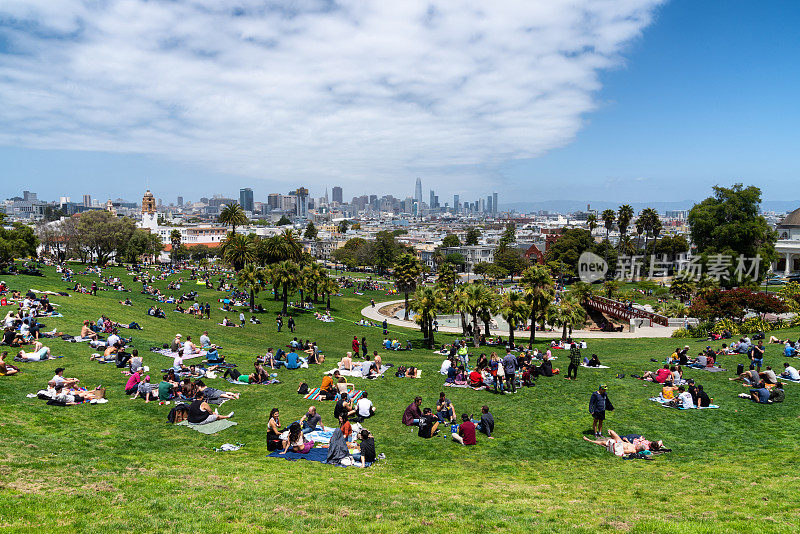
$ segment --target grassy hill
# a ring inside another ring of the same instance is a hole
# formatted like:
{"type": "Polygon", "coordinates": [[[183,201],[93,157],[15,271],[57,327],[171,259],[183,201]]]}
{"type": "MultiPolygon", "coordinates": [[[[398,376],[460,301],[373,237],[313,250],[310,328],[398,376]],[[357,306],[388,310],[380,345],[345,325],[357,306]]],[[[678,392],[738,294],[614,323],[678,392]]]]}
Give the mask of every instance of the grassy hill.
{"type": "MultiPolygon", "coordinates": [[[[575,383],[558,377],[538,379],[536,386],[505,397],[466,389],[444,389],[438,370],[443,358],[419,347],[420,332],[396,330],[398,339],[416,341],[413,352],[381,353],[385,362],[422,367],[423,379],[413,380],[387,376],[375,381],[354,380],[368,391],[379,413],[364,425],[376,435],[376,448],[387,457],[367,470],[266,458],[266,416],[272,407],[280,408],[283,425],[301,417],[310,404],[295,392],[301,380],[315,388],[348,348],[354,335],[367,337],[370,351],[380,348],[381,330],[353,325],[371,297],[380,303],[383,293],[346,291],[332,302],[336,323],[321,323],[309,313],[296,313],[297,337],[317,341],[329,361],[306,370],[277,370],[281,384],[270,386],[233,386],[220,379],[208,381],[212,386],[241,392],[241,399],[227,403],[239,425],[210,437],[165,422],[170,407],[129,399],[122,390],[126,379],[115,366],[90,362],[88,345],[48,339],[57,360],[20,364],[21,374],[0,379],[0,529],[4,531],[97,531],[308,532],[485,531],[784,532],[800,529],[797,469],[800,385],[787,384],[784,404],[758,405],[735,397],[745,388],[728,380],[744,357],[723,357],[724,374],[687,369],[685,375],[702,383],[721,409],[697,411],[667,410],[647,399],[659,392],[656,385],[617,375],[654,369],[682,340],[591,340],[585,354],[596,353],[609,370],[581,369],[575,383]],[[425,441],[400,423],[402,411],[417,394],[432,408],[442,389],[451,397],[458,413],[478,414],[482,404],[488,404],[497,422],[494,441],[479,436],[477,447],[463,447],[442,436],[425,441]],[[580,439],[592,429],[587,400],[600,382],[606,382],[617,411],[609,414],[607,428],[663,440],[674,451],[650,461],[624,461],[580,439]],[[57,408],[25,396],[42,388],[59,365],[88,386],[102,384],[108,388],[108,404],[57,408]],[[246,444],[239,452],[214,452],[212,448],[237,441],[246,444]]],[[[170,341],[177,332],[197,338],[206,329],[228,359],[249,370],[255,357],[270,347],[283,347],[294,337],[286,328],[278,335],[273,318],[281,306],[265,291],[257,299],[266,309],[261,324],[229,329],[217,325],[223,315],[216,300],[224,295],[189,282],[181,290],[198,289],[200,302],[212,302],[212,320],[197,320],[165,307],[166,320],[144,315],[151,303],[123,268],[104,269],[104,274],[117,275],[132,292],[100,291],[96,297],[79,294],[51,297],[65,317],[44,320],[45,326],[77,335],[82,320],[105,314],[119,322],[137,321],[145,329],[131,332],[154,377],[172,361],[146,349],[170,341]],[[131,308],[117,303],[128,295],[135,302],[131,308]]],[[[46,277],[2,276],[12,288],[62,291],[72,286],[47,267],[46,277]]],[[[782,370],[782,350],[770,345],[764,362],[782,370]]],[[[332,424],[333,402],[317,402],[324,424],[332,424]]],[[[79,275],[76,279],[87,285],[100,277],[79,275]]],[[[566,353],[554,363],[566,371],[566,353]]],[[[708,343],[689,342],[694,353],[708,343]]],[[[799,337],[799,331],[782,331],[780,336],[799,337]]],[[[448,342],[452,337],[439,333],[437,342],[448,342]]],[[[189,278],[188,270],[169,278],[189,278]]],[[[155,284],[165,289],[168,279],[155,284]]]]}

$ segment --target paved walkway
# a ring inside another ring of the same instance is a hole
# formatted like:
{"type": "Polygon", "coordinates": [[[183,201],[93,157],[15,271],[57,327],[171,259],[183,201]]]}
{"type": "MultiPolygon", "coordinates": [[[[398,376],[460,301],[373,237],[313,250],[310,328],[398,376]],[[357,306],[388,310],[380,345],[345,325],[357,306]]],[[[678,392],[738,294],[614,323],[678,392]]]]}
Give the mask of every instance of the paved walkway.
{"type": "MultiPolygon", "coordinates": [[[[572,335],[573,339],[603,338],[612,339],[659,338],[669,338],[678,327],[657,327],[642,327],[633,332],[606,332],[582,330],[573,330],[572,335]]],[[[363,316],[373,321],[382,322],[385,318],[390,325],[420,330],[419,326],[413,321],[406,321],[381,314],[378,310],[386,306],[405,302],[401,299],[376,303],[375,307],[367,306],[360,311],[363,316]]],[[[536,331],[536,337],[549,339],[561,337],[561,330],[550,332],[536,331]]],[[[461,327],[448,327],[440,326],[438,331],[441,332],[462,334],[461,327]]],[[[530,331],[515,331],[515,339],[529,339],[530,331]]],[[[492,336],[508,336],[508,330],[489,330],[492,336]]]]}

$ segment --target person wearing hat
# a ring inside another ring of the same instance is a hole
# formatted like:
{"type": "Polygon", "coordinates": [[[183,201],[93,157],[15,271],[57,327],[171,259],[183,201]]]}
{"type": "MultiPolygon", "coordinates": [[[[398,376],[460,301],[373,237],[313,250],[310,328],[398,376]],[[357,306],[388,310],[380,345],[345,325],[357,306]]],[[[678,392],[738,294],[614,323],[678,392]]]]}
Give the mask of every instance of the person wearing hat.
{"type": "Polygon", "coordinates": [[[600,437],[602,433],[603,422],[605,418],[605,412],[614,410],[613,405],[607,395],[607,388],[606,384],[601,384],[596,392],[593,392],[590,398],[589,407],[589,411],[593,418],[593,430],[596,437],[600,437]]]}
{"type": "Polygon", "coordinates": [[[182,339],[182,335],[179,333],[177,333],[170,346],[171,351],[173,352],[177,352],[183,345],[182,339]]]}

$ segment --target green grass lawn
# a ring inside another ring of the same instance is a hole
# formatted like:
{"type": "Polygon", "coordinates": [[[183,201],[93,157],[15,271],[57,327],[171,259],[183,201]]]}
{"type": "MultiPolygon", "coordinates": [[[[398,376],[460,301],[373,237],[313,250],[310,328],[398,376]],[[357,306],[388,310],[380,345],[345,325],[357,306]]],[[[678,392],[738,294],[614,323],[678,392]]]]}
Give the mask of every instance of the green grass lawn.
{"type": "MultiPolygon", "coordinates": [[[[21,364],[22,374],[0,378],[0,527],[4,531],[104,531],[303,532],[488,531],[783,532],[800,530],[798,443],[800,385],[786,384],[786,403],[760,406],[736,397],[745,388],[727,380],[743,357],[723,357],[727,373],[685,372],[702,384],[722,409],[698,411],[667,410],[647,399],[658,392],[657,386],[630,378],[616,379],[614,375],[651,369],[684,340],[591,340],[586,354],[597,353],[609,370],[581,369],[576,383],[558,377],[539,379],[537,386],[506,397],[464,389],[444,389],[459,411],[475,414],[487,403],[497,422],[494,441],[480,437],[476,447],[464,448],[442,437],[423,440],[400,422],[402,411],[416,394],[431,408],[442,389],[441,357],[419,347],[419,331],[399,332],[400,340],[411,339],[418,345],[412,352],[381,353],[386,363],[419,365],[424,373],[420,381],[387,376],[376,381],[354,380],[368,391],[379,413],[365,425],[376,435],[376,447],[388,457],[367,470],[266,458],[266,417],[271,407],[280,407],[283,425],[301,417],[310,404],[295,392],[301,380],[315,388],[348,348],[354,335],[367,337],[370,351],[380,348],[381,330],[347,323],[359,319],[359,310],[370,302],[397,298],[370,291],[360,297],[349,290],[332,301],[335,324],[319,323],[309,312],[296,315],[299,337],[318,341],[329,361],[306,370],[278,371],[282,384],[271,386],[233,386],[220,379],[208,381],[213,386],[242,392],[241,400],[226,403],[221,413],[235,408],[237,425],[217,435],[206,436],[165,422],[170,406],[128,400],[122,389],[126,379],[114,365],[89,362],[90,347],[52,339],[49,346],[64,359],[21,364]],[[586,404],[599,382],[606,382],[617,411],[609,414],[607,428],[663,440],[674,451],[650,461],[623,461],[580,439],[592,427],[586,404]],[[104,384],[108,389],[108,404],[57,408],[24,396],[41,388],[60,365],[87,385],[104,384]],[[224,443],[245,443],[240,451],[220,454],[212,450],[224,443]]],[[[251,370],[254,357],[271,347],[285,346],[293,336],[287,329],[277,335],[274,317],[280,306],[266,291],[257,298],[267,309],[260,326],[220,327],[219,292],[201,289],[199,301],[213,301],[211,322],[168,311],[164,321],[144,315],[151,303],[123,269],[110,269],[134,292],[99,291],[98,296],[51,297],[65,317],[43,320],[47,327],[78,334],[81,321],[107,313],[114,321],[140,323],[145,330],[131,332],[153,375],[172,360],[146,351],[150,346],[170,341],[176,332],[198,339],[204,329],[239,368],[251,370]],[[133,308],[118,304],[126,295],[134,300],[133,308]]],[[[68,285],[48,267],[46,278],[3,277],[14,289],[64,290],[68,285]]],[[[784,360],[778,346],[769,346],[765,362],[778,370],[784,360]]],[[[332,422],[333,402],[316,403],[326,425],[332,422]]],[[[565,353],[554,364],[565,371],[565,353]]],[[[694,353],[707,343],[689,342],[694,353]]],[[[77,276],[87,286],[96,276],[77,276]]],[[[779,334],[798,338],[799,330],[779,334]]],[[[437,343],[453,337],[438,333],[437,343]]],[[[191,282],[182,289],[202,288],[191,282]]]]}

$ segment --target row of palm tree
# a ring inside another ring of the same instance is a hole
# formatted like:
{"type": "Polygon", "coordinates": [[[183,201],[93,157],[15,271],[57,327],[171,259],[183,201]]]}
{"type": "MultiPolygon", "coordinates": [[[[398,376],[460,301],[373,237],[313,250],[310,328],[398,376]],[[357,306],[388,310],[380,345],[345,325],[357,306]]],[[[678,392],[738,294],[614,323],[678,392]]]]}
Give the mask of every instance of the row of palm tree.
{"type": "Polygon", "coordinates": [[[339,291],[339,284],[329,276],[326,269],[314,262],[302,264],[287,260],[268,266],[259,266],[253,263],[248,264],[238,271],[237,278],[239,286],[247,290],[250,295],[250,309],[255,308],[255,298],[260,291],[266,288],[269,283],[272,287],[275,300],[282,300],[282,312],[287,313],[289,296],[296,292],[300,293],[301,305],[308,301],[315,302],[326,299],[326,304],[329,309],[331,295],[339,291]]]}
{"type": "Polygon", "coordinates": [[[524,292],[508,292],[500,296],[479,281],[456,287],[440,278],[436,286],[418,286],[411,302],[416,315],[415,320],[420,324],[423,335],[429,347],[434,346],[432,325],[437,313],[450,314],[459,314],[461,318],[462,334],[467,338],[470,323],[474,344],[478,345],[481,330],[478,323],[483,323],[485,335],[489,336],[492,315],[499,313],[509,325],[509,342],[514,343],[515,330],[531,322],[530,343],[535,343],[535,325],[539,324],[542,328],[547,324],[562,328],[562,335],[565,339],[574,327],[581,327],[585,324],[587,315],[577,295],[566,295],[555,305],[555,284],[548,266],[534,265],[524,271],[521,278],[524,292]]]}

